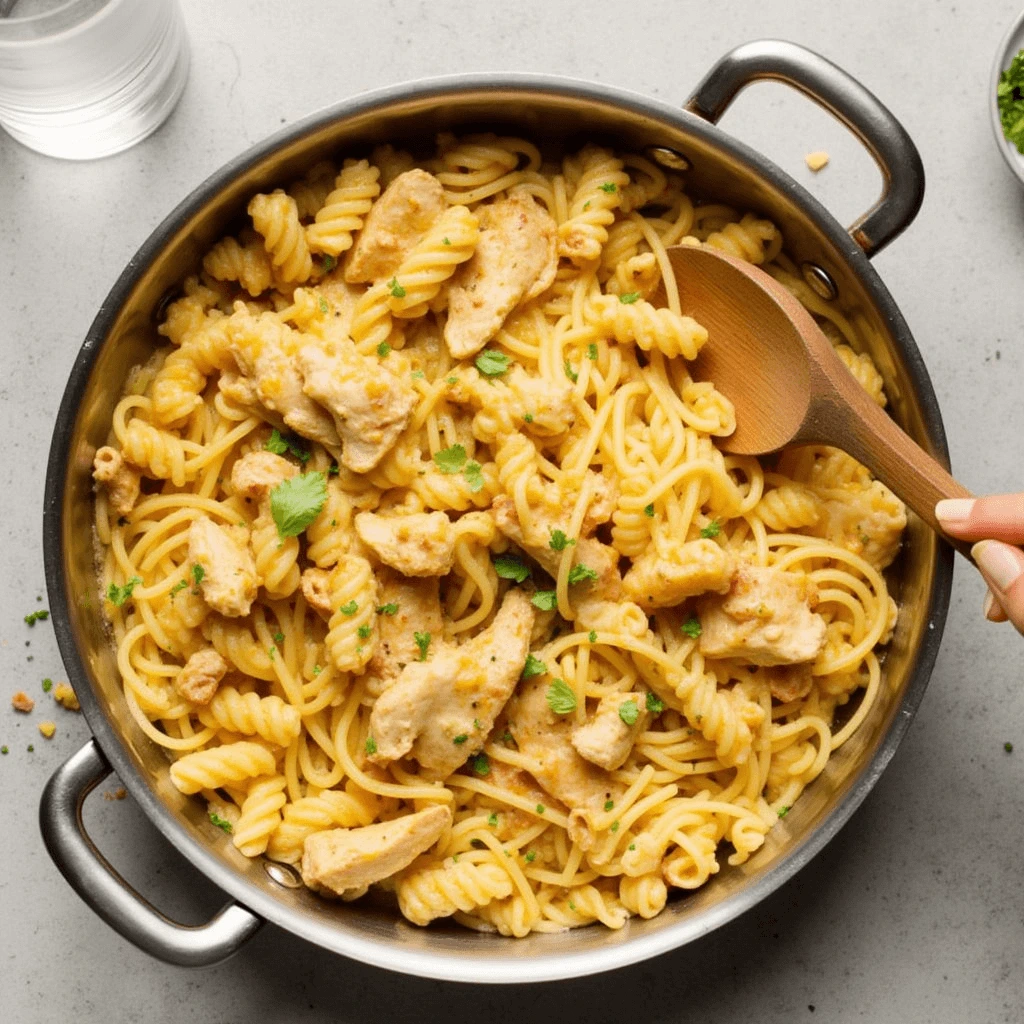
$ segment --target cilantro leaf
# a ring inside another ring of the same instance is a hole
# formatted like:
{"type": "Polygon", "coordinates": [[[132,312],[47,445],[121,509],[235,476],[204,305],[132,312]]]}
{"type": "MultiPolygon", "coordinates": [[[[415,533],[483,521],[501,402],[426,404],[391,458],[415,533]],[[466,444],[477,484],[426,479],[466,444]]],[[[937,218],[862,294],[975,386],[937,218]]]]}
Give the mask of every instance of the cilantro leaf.
{"type": "Polygon", "coordinates": [[[654,503],[650,503],[644,507],[644,514],[649,518],[653,518],[655,513],[654,503]]]}
{"type": "Polygon", "coordinates": [[[575,692],[564,680],[559,678],[554,680],[549,687],[546,696],[546,700],[553,713],[560,715],[569,714],[577,709],[577,700],[575,692]]]}
{"type": "Polygon", "coordinates": [[[565,359],[563,366],[565,374],[570,381],[574,383],[578,382],[578,373],[574,371],[569,360],[565,359]]]}
{"type": "Polygon", "coordinates": [[[450,475],[462,471],[466,464],[467,456],[465,448],[460,444],[454,444],[433,454],[433,461],[442,474],[450,475]]]}
{"type": "Polygon", "coordinates": [[[597,642],[598,636],[596,630],[591,630],[588,634],[588,641],[593,644],[597,642]]]}
{"type": "MultiPolygon", "coordinates": [[[[32,626],[38,621],[46,621],[49,617],[49,611],[45,609],[40,609],[24,616],[24,620],[27,625],[32,626]]],[[[134,583],[125,584],[128,589],[125,598],[131,593],[131,588],[135,584],[134,583]]],[[[119,605],[123,603],[123,599],[120,601],[113,602],[119,605]]],[[[135,582],[142,582],[136,576],[135,582]]],[[[113,583],[111,587],[113,590],[113,583]]]]}
{"type": "Polygon", "coordinates": [[[712,520],[709,524],[700,530],[700,537],[706,539],[716,538],[721,532],[721,524],[716,520],[712,520]]]}
{"type": "Polygon", "coordinates": [[[616,183],[608,181],[602,184],[599,187],[602,191],[608,194],[612,194],[618,191],[616,183]]]}
{"type": "Polygon", "coordinates": [[[194,586],[197,587],[201,584],[206,574],[205,569],[201,563],[194,563],[191,569],[191,573],[194,586]]]}
{"type": "Polygon", "coordinates": [[[641,297],[640,292],[635,291],[627,293],[620,294],[619,299],[620,303],[625,304],[632,304],[638,301],[641,297]]]}
{"type": "Polygon", "coordinates": [[[280,645],[284,643],[285,637],[282,632],[279,631],[271,635],[273,640],[274,640],[275,644],[280,645]]]}
{"type": "Polygon", "coordinates": [[[365,742],[364,748],[367,755],[372,755],[376,753],[378,748],[376,742],[372,736],[368,736],[365,742]]]}
{"type": "Polygon", "coordinates": [[[277,428],[274,428],[269,439],[265,444],[264,449],[278,455],[286,455],[288,451],[288,445],[277,428]]]}
{"type": "Polygon", "coordinates": [[[188,583],[186,579],[182,579],[172,587],[169,593],[172,599],[180,591],[188,587],[188,583]]]}
{"type": "Polygon", "coordinates": [[[1002,129],[1005,136],[1020,152],[1024,154],[1024,49],[1015,55],[1009,67],[1002,72],[997,87],[997,99],[1002,129]]]}
{"type": "Polygon", "coordinates": [[[368,623],[364,623],[358,627],[357,632],[359,639],[368,639],[372,632],[372,626],[368,623]]]}
{"type": "Polygon", "coordinates": [[[536,591],[532,597],[531,602],[534,606],[543,611],[553,611],[557,606],[557,595],[555,590],[548,591],[536,591]]]}
{"type": "Polygon", "coordinates": [[[547,672],[547,667],[545,663],[531,653],[528,653],[526,661],[521,674],[521,678],[525,680],[547,672]]]}
{"type": "Polygon", "coordinates": [[[488,817],[487,821],[488,825],[492,827],[496,827],[498,823],[498,817],[496,812],[491,812],[488,817]]]}
{"type": "Polygon", "coordinates": [[[42,688],[44,692],[50,692],[53,686],[53,680],[47,677],[42,680],[42,688]]]}
{"type": "Polygon", "coordinates": [[[298,475],[283,481],[270,492],[271,512],[280,538],[298,537],[316,518],[326,504],[326,477],[321,471],[298,475]]]}
{"type": "Polygon", "coordinates": [[[699,619],[694,615],[680,626],[681,631],[686,635],[695,639],[701,635],[702,629],[699,619]]]}
{"type": "Polygon", "coordinates": [[[598,573],[591,568],[581,563],[577,563],[570,571],[568,575],[568,584],[573,585],[588,580],[594,580],[598,578],[598,573]]]}
{"type": "Polygon", "coordinates": [[[406,295],[406,291],[397,281],[398,278],[394,277],[386,284],[392,296],[398,298],[404,298],[406,295]]]}
{"type": "Polygon", "coordinates": [[[340,607],[338,611],[347,616],[352,616],[358,611],[358,604],[355,600],[351,600],[340,607]]]}
{"type": "Polygon", "coordinates": [[[482,468],[478,462],[471,461],[467,462],[463,470],[463,474],[469,486],[471,493],[477,493],[484,487],[484,479],[482,475],[482,468]]]}
{"type": "MultiPolygon", "coordinates": [[[[136,586],[142,584],[141,577],[134,576],[123,585],[119,587],[113,583],[110,584],[106,593],[107,599],[117,607],[123,606],[130,596],[136,586]]],[[[37,612],[35,615],[41,618],[46,618],[49,613],[41,614],[37,612]]],[[[26,622],[30,618],[26,616],[26,622]]]]}
{"type": "Polygon", "coordinates": [[[536,856],[536,851],[531,850],[527,852],[524,859],[527,863],[531,863],[535,860],[536,856]]]}
{"type": "Polygon", "coordinates": [[[563,551],[568,546],[572,546],[576,544],[575,539],[570,539],[561,529],[550,529],[549,547],[553,550],[559,552],[563,551]]]}
{"type": "Polygon", "coordinates": [[[475,364],[478,371],[486,377],[499,377],[507,371],[512,361],[508,355],[495,350],[485,349],[476,357],[475,364]]]}
{"type": "Polygon", "coordinates": [[[618,713],[621,720],[628,726],[633,726],[636,722],[639,716],[639,708],[636,700],[632,699],[624,702],[619,706],[618,713]]]}
{"type": "Polygon", "coordinates": [[[418,659],[420,661],[426,661],[427,653],[431,640],[431,634],[428,632],[422,632],[416,631],[414,634],[414,640],[420,653],[418,659]]]}
{"type": "Polygon", "coordinates": [[[604,805],[604,810],[607,812],[614,808],[614,801],[610,799],[607,799],[604,805]]]}
{"type": "Polygon", "coordinates": [[[461,745],[468,741],[468,734],[463,733],[453,737],[453,744],[457,745],[461,745]]]}
{"type": "Polygon", "coordinates": [[[376,610],[378,614],[392,616],[396,614],[399,608],[399,604],[391,602],[377,607],[376,610]]]}
{"type": "Polygon", "coordinates": [[[213,825],[219,828],[229,835],[234,831],[230,821],[222,817],[215,812],[211,811],[209,814],[209,819],[213,825]]]}
{"type": "Polygon", "coordinates": [[[652,692],[648,692],[646,696],[646,705],[647,711],[656,716],[662,713],[665,707],[664,703],[652,692]]]}
{"type": "Polygon", "coordinates": [[[777,813],[779,818],[784,818],[788,813],[791,807],[787,806],[784,806],[779,809],[777,813]]]}
{"type": "Polygon", "coordinates": [[[476,755],[472,759],[472,767],[474,772],[481,776],[487,776],[491,771],[488,757],[486,753],[482,752],[476,755]]]}
{"type": "Polygon", "coordinates": [[[534,417],[532,413],[526,412],[523,417],[524,422],[528,423],[532,423],[534,421],[534,417]]]}
{"type": "Polygon", "coordinates": [[[321,313],[326,314],[329,312],[329,305],[326,299],[321,296],[318,301],[319,309],[321,313]]]}
{"type": "Polygon", "coordinates": [[[588,343],[586,355],[588,359],[596,362],[598,359],[598,348],[595,342],[588,343]]]}
{"type": "Polygon", "coordinates": [[[523,583],[531,574],[530,568],[514,555],[504,554],[495,558],[493,562],[496,573],[500,578],[513,580],[517,583],[523,583]]]}
{"type": "Polygon", "coordinates": [[[377,355],[381,358],[386,358],[391,351],[391,346],[385,341],[379,344],[376,349],[377,355]]]}

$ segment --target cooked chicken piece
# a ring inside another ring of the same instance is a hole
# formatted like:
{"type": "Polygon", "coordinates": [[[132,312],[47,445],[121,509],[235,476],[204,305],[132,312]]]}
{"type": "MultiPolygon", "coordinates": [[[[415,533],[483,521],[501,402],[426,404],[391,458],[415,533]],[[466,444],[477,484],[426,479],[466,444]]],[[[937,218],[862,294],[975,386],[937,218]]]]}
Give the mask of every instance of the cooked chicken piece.
{"type": "Polygon", "coordinates": [[[535,613],[527,595],[519,590],[509,591],[490,626],[460,646],[439,643],[429,660],[409,663],[394,683],[383,692],[371,711],[369,730],[378,747],[371,759],[383,765],[411,754],[431,778],[445,778],[458,768],[472,751],[479,749],[516,685],[526,659],[535,613]]]}
{"type": "Polygon", "coordinates": [[[646,693],[619,693],[605,696],[599,702],[596,710],[586,723],[574,727],[571,736],[571,743],[578,753],[588,761],[608,771],[619,769],[628,757],[637,737],[645,728],[648,717],[646,709],[646,693]],[[627,721],[634,709],[628,704],[634,705],[636,713],[631,726],[627,721]]]}
{"type": "Polygon", "coordinates": [[[449,309],[445,332],[445,340],[453,357],[460,359],[471,357],[497,334],[509,313],[521,303],[537,296],[552,284],[557,270],[557,226],[546,210],[525,193],[515,193],[509,197],[478,208],[481,232],[473,257],[463,265],[453,278],[449,293],[449,309]]]}
{"type": "Polygon", "coordinates": [[[298,467],[281,456],[269,451],[257,450],[248,453],[236,461],[231,471],[231,484],[236,495],[257,500],[264,499],[274,487],[299,473],[298,467]]]}
{"type": "Polygon", "coordinates": [[[395,178],[371,208],[344,267],[344,278],[348,283],[376,282],[392,276],[406,256],[448,207],[442,185],[432,174],[418,168],[406,172],[395,178]]]}
{"type": "Polygon", "coordinates": [[[732,577],[733,559],[723,548],[710,539],[700,539],[684,543],[668,540],[649,547],[635,560],[623,580],[623,588],[626,594],[647,611],[677,605],[687,598],[709,592],[724,593],[729,589],[732,577]]]}
{"type": "Polygon", "coordinates": [[[406,515],[381,515],[371,512],[358,513],[354,521],[356,531],[361,540],[373,551],[382,562],[409,577],[442,576],[451,571],[454,558],[455,533],[450,520],[444,512],[437,511],[429,513],[413,513],[406,515]]]}
{"type": "Polygon", "coordinates": [[[842,498],[823,502],[824,514],[818,524],[807,529],[809,533],[824,537],[858,554],[880,571],[885,568],[894,560],[899,550],[903,531],[907,523],[905,506],[881,481],[872,481],[867,488],[850,488],[842,498]]]}
{"type": "MultiPolygon", "coordinates": [[[[261,406],[259,396],[255,382],[251,379],[233,371],[225,371],[220,376],[217,382],[218,390],[233,403],[244,408],[260,410],[261,406]]],[[[281,430],[285,427],[283,419],[270,413],[266,418],[281,430]]]]}
{"type": "MultiPolygon", "coordinates": [[[[564,804],[588,825],[594,814],[601,813],[607,800],[618,801],[625,789],[605,771],[581,757],[573,745],[572,736],[575,725],[575,717],[556,715],[549,706],[546,699],[550,681],[538,677],[521,683],[507,710],[508,726],[521,754],[535,762],[537,766],[531,773],[545,790],[564,804]]],[[[593,837],[585,827],[572,837],[586,847],[591,845],[593,837]]]]}
{"type": "Polygon", "coordinates": [[[107,492],[109,508],[118,516],[126,516],[132,511],[140,492],[140,472],[126,463],[120,452],[109,446],[99,448],[94,458],[93,477],[107,492]]]}
{"type": "Polygon", "coordinates": [[[407,665],[417,660],[420,651],[415,641],[415,633],[428,634],[433,638],[442,636],[443,622],[439,593],[439,580],[433,577],[411,581],[385,570],[378,573],[380,602],[377,623],[379,638],[371,660],[367,665],[365,678],[368,695],[378,696],[401,672],[407,665]]]}
{"type": "Polygon", "coordinates": [[[418,398],[416,391],[376,360],[363,357],[350,346],[338,345],[331,354],[316,346],[306,346],[299,352],[298,363],[305,381],[305,393],[323,404],[331,413],[343,444],[341,459],[343,465],[355,472],[365,473],[374,468],[393,446],[408,423],[418,398]]]}
{"type": "Polygon", "coordinates": [[[813,684],[813,677],[810,666],[807,662],[798,664],[765,668],[766,678],[768,679],[771,693],[774,698],[785,703],[802,699],[809,694],[813,684]]]}
{"type": "Polygon", "coordinates": [[[247,615],[257,595],[259,584],[254,558],[249,545],[249,530],[241,526],[218,525],[204,515],[192,520],[188,535],[189,557],[192,566],[202,566],[203,574],[200,583],[203,598],[209,607],[227,617],[238,617],[247,615]]]}
{"type": "MultiPolygon", "coordinates": [[[[486,781],[499,788],[524,799],[533,807],[541,805],[548,809],[568,814],[568,808],[545,791],[527,772],[496,760],[490,760],[490,771],[486,781]]],[[[516,837],[537,822],[537,816],[515,808],[503,807],[498,814],[498,822],[494,834],[503,842],[516,837]]],[[[505,731],[500,718],[494,731],[498,733],[505,731]]]]}
{"type": "Polygon", "coordinates": [[[187,700],[199,705],[207,705],[215,694],[228,668],[228,664],[220,654],[212,648],[205,648],[191,655],[175,679],[174,686],[178,693],[187,700]]]}
{"type": "Polygon", "coordinates": [[[242,374],[253,383],[260,403],[268,409],[279,414],[287,426],[302,436],[336,450],[340,443],[338,432],[330,415],[303,391],[303,381],[296,363],[296,355],[301,335],[269,313],[252,314],[239,302],[228,322],[228,333],[231,340],[231,348],[242,374]]]}
{"type": "Polygon", "coordinates": [[[333,612],[331,593],[331,574],[328,570],[311,567],[304,570],[301,577],[301,590],[306,603],[322,617],[325,621],[329,621],[333,612]]]}
{"type": "Polygon", "coordinates": [[[810,609],[815,595],[813,585],[805,575],[768,567],[757,567],[744,563],[735,571],[729,591],[724,597],[705,597],[698,603],[698,611],[702,629],[699,643],[701,654],[711,658],[736,658],[751,664],[770,666],[810,661],[816,657],[824,645],[826,629],[824,620],[810,609]]]}
{"type": "Polygon", "coordinates": [[[16,711],[24,713],[29,713],[34,709],[35,701],[24,691],[18,691],[11,697],[11,702],[12,708],[16,711]]]}
{"type": "Polygon", "coordinates": [[[342,828],[316,832],[306,837],[301,865],[301,873],[304,883],[313,890],[343,896],[353,890],[365,891],[368,885],[386,878],[406,867],[419,855],[435,844],[452,822],[452,814],[447,806],[436,805],[396,819],[348,829],[342,828]]]}
{"type": "Polygon", "coordinates": [[[611,478],[602,474],[591,474],[592,492],[592,497],[585,513],[580,532],[585,536],[589,536],[602,524],[610,520],[616,507],[619,494],[618,487],[615,481],[611,478]]]}

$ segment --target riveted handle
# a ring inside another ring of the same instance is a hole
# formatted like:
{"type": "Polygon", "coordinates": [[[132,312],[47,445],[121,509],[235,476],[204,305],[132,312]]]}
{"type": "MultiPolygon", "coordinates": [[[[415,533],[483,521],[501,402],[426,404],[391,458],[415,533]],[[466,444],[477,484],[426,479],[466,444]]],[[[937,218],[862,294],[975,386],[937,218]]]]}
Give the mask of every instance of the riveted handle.
{"type": "Polygon", "coordinates": [[[85,830],[81,808],[88,793],[112,771],[95,740],[91,740],[54,772],[44,789],[40,805],[40,826],[44,843],[55,864],[80,897],[119,934],[143,950],[164,961],[188,967],[213,965],[233,955],[261,926],[262,920],[238,903],[229,903],[208,922],[199,926],[187,926],[171,921],[134,890],[102,855],[85,830]]]}
{"type": "Polygon", "coordinates": [[[715,124],[744,86],[760,80],[780,81],[802,92],[845,124],[871,153],[883,177],[883,191],[877,202],[847,229],[866,255],[872,256],[902,232],[912,222],[922,202],[925,182],[922,162],[912,139],[890,111],[867,89],[837,65],[805,47],[783,40],[762,40],[741,45],[721,58],[702,80],[684,106],[691,112],[715,124]]]}

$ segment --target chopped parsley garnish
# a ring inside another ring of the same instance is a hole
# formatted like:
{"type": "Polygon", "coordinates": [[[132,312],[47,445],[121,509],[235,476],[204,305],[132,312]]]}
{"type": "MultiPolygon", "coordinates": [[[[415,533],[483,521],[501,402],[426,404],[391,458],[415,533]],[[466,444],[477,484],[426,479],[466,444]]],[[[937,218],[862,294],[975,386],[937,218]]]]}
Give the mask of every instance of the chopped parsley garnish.
{"type": "Polygon", "coordinates": [[[491,812],[488,817],[487,821],[488,825],[492,827],[496,827],[498,823],[498,817],[496,812],[491,812]]]}
{"type": "Polygon", "coordinates": [[[525,413],[523,417],[524,422],[528,423],[532,423],[534,421],[534,417],[532,413],[525,413]]]}
{"type": "Polygon", "coordinates": [[[620,303],[625,304],[632,304],[636,302],[640,299],[640,292],[635,291],[633,292],[625,293],[620,295],[619,298],[620,303]]]}
{"type": "Polygon", "coordinates": [[[427,632],[414,631],[414,640],[419,651],[418,661],[426,661],[427,653],[431,640],[431,634],[427,632]]]}
{"type": "Polygon", "coordinates": [[[563,366],[565,374],[570,381],[574,383],[578,382],[578,373],[574,371],[569,360],[565,359],[563,366]]]}
{"type": "Polygon", "coordinates": [[[627,700],[620,705],[618,711],[619,716],[623,723],[629,726],[633,726],[636,722],[639,716],[639,708],[636,700],[627,700]]]}
{"type": "Polygon", "coordinates": [[[615,833],[619,830],[620,824],[619,819],[612,822],[610,828],[610,832],[615,833]]]}
{"type": "Polygon", "coordinates": [[[598,572],[581,563],[576,563],[569,572],[568,577],[568,583],[572,585],[589,580],[594,580],[598,578],[598,572]]]}
{"type": "Polygon", "coordinates": [[[647,711],[656,716],[662,713],[665,707],[664,702],[659,699],[654,693],[648,692],[646,696],[646,705],[647,711]]]}
{"type": "Polygon", "coordinates": [[[632,852],[633,851],[635,851],[636,847],[636,843],[632,843],[628,846],[628,850],[632,852]]]}
{"type": "Polygon", "coordinates": [[[1008,741],[1004,743],[1004,750],[1008,753],[1012,753],[1013,749],[1013,743],[1008,741]]]}
{"type": "MultiPolygon", "coordinates": [[[[49,617],[49,611],[45,609],[39,609],[24,616],[24,621],[27,625],[32,626],[38,621],[46,621],[49,617]]],[[[131,593],[131,586],[135,586],[130,580],[130,584],[125,584],[128,589],[125,598],[131,593]]],[[[122,604],[124,599],[120,601],[113,602],[118,605],[122,604]]],[[[141,583],[141,580],[136,577],[135,581],[141,583]]],[[[116,588],[111,584],[111,590],[116,588]]],[[[110,596],[108,590],[108,597],[110,596]]]]}
{"type": "Polygon", "coordinates": [[[500,578],[512,580],[518,583],[524,582],[531,574],[530,568],[514,555],[504,554],[494,559],[493,563],[496,573],[500,578]]]}
{"type": "Polygon", "coordinates": [[[721,532],[721,524],[716,520],[712,520],[711,522],[700,530],[700,537],[706,539],[712,539],[718,537],[721,532]]]}
{"type": "Polygon", "coordinates": [[[521,674],[521,678],[525,680],[547,672],[547,668],[546,664],[531,653],[528,653],[526,661],[521,674]]]}
{"type": "Polygon", "coordinates": [[[556,591],[552,590],[536,591],[531,599],[531,603],[540,610],[545,611],[553,611],[557,606],[557,596],[556,591]]]}
{"type": "Polygon", "coordinates": [[[507,354],[494,350],[486,349],[476,357],[475,364],[478,371],[486,377],[497,377],[503,375],[508,369],[512,361],[507,354]]]}
{"type": "Polygon", "coordinates": [[[451,475],[462,471],[466,464],[467,456],[465,448],[460,444],[454,444],[433,454],[433,461],[442,474],[451,475]]]}
{"type": "Polygon", "coordinates": [[[358,626],[357,633],[359,639],[368,639],[372,632],[372,626],[368,623],[358,626]]]}
{"type": "Polygon", "coordinates": [[[312,671],[312,675],[317,678],[322,671],[322,667],[318,665],[314,665],[312,671]]]}
{"type": "Polygon", "coordinates": [[[335,256],[327,254],[323,258],[323,269],[325,273],[331,272],[337,264],[337,260],[335,256]]]}
{"type": "Polygon", "coordinates": [[[997,99],[1002,129],[1005,136],[1020,152],[1024,154],[1024,49],[1014,56],[1009,67],[1002,72],[997,87],[997,99]]]}
{"type": "Polygon", "coordinates": [[[701,636],[702,630],[700,622],[696,615],[692,615],[688,620],[681,624],[680,628],[683,633],[689,637],[695,639],[701,636]]]}
{"type": "Polygon", "coordinates": [[[48,692],[52,689],[53,683],[52,679],[48,678],[43,678],[41,686],[44,692],[48,692]]]}
{"type": "Polygon", "coordinates": [[[602,184],[599,187],[602,191],[608,194],[612,194],[617,192],[617,187],[616,183],[608,181],[602,184]]]}
{"type": "Polygon", "coordinates": [[[592,644],[597,643],[597,634],[596,630],[591,630],[588,634],[588,641],[592,644]]]}
{"type": "Polygon", "coordinates": [[[358,611],[358,604],[355,600],[351,600],[339,608],[340,613],[347,616],[352,616],[358,611]]]}
{"type": "Polygon", "coordinates": [[[783,806],[783,807],[779,809],[777,813],[779,818],[784,818],[788,813],[791,807],[787,806],[783,806]]]}
{"type": "Polygon", "coordinates": [[[282,539],[298,536],[318,517],[326,502],[326,476],[321,472],[310,472],[284,480],[270,491],[271,512],[279,535],[282,539]]]}
{"type": "Polygon", "coordinates": [[[588,343],[586,355],[588,359],[596,362],[598,359],[598,348],[595,342],[588,343]]]}
{"type": "MultiPolygon", "coordinates": [[[[531,850],[525,856],[525,860],[527,863],[531,863],[535,860],[536,856],[536,852],[531,850]]],[[[6,748],[4,748],[4,752],[6,752],[6,748]]]]}
{"type": "MultiPolygon", "coordinates": [[[[117,607],[121,607],[130,597],[136,586],[142,583],[141,577],[135,576],[130,579],[122,586],[118,586],[113,583],[110,584],[106,593],[107,599],[117,607]]],[[[48,613],[35,613],[37,617],[47,618],[48,613]]],[[[26,616],[26,620],[30,625],[34,623],[35,619],[26,616]]]]}
{"type": "Polygon", "coordinates": [[[545,813],[545,806],[542,804],[537,804],[535,809],[537,814],[542,815],[545,813]]]}
{"type": "Polygon", "coordinates": [[[473,726],[475,730],[481,730],[482,726],[478,718],[474,718],[473,722],[473,726]]]}
{"type": "Polygon", "coordinates": [[[171,587],[170,594],[172,600],[177,593],[188,586],[187,580],[183,579],[171,587]]]}
{"type": "Polygon", "coordinates": [[[377,355],[382,358],[386,358],[391,351],[391,346],[385,341],[377,345],[377,355]]]}
{"type": "Polygon", "coordinates": [[[398,278],[394,277],[386,284],[392,296],[398,298],[404,298],[406,295],[406,291],[397,281],[398,278]]]}
{"type": "Polygon", "coordinates": [[[654,503],[650,503],[644,507],[643,511],[645,516],[649,518],[653,518],[655,513],[654,503]]]}
{"type": "Polygon", "coordinates": [[[389,603],[376,607],[376,612],[381,615],[394,616],[399,609],[398,603],[390,602],[389,603]]]}
{"type": "Polygon", "coordinates": [[[0,746],[0,754],[5,755],[9,754],[9,749],[7,745],[2,745],[4,746],[0,746]]]}
{"type": "Polygon", "coordinates": [[[489,760],[486,753],[480,752],[472,758],[472,769],[477,775],[486,776],[490,773],[490,767],[489,760]]]}
{"type": "Polygon", "coordinates": [[[549,546],[552,550],[560,552],[564,550],[567,546],[572,546],[576,544],[575,539],[570,539],[561,529],[551,529],[550,532],[549,546]]]}
{"type": "Polygon", "coordinates": [[[378,748],[375,740],[372,736],[368,736],[365,742],[364,748],[367,755],[372,755],[376,753],[378,748]]]}
{"type": "Polygon", "coordinates": [[[327,472],[329,476],[335,476],[339,475],[340,471],[340,467],[337,463],[333,463],[329,468],[327,472]]]}
{"type": "Polygon", "coordinates": [[[279,429],[274,427],[270,434],[270,438],[263,446],[263,452],[271,452],[275,455],[290,455],[304,465],[309,461],[309,453],[293,437],[285,437],[279,429]]]}
{"type": "Polygon", "coordinates": [[[234,831],[230,821],[211,811],[209,814],[209,821],[215,826],[223,830],[225,833],[230,834],[234,831]]]}
{"type": "Polygon", "coordinates": [[[610,799],[607,799],[604,805],[604,811],[610,811],[614,806],[614,801],[610,799]]]}
{"type": "Polygon", "coordinates": [[[458,376],[448,376],[445,381],[447,385],[452,386],[456,385],[458,382],[458,376]]]}
{"type": "Polygon", "coordinates": [[[202,582],[206,574],[205,569],[200,563],[194,563],[191,569],[191,573],[194,585],[197,589],[202,582]]]}
{"type": "Polygon", "coordinates": [[[484,487],[484,481],[481,465],[474,461],[470,461],[464,467],[463,474],[469,486],[471,493],[477,493],[484,487]]]}
{"type": "Polygon", "coordinates": [[[283,633],[279,631],[273,634],[272,637],[276,644],[280,645],[284,642],[285,638],[283,633]]]}
{"type": "Polygon", "coordinates": [[[549,687],[546,696],[546,700],[553,713],[560,715],[569,714],[577,709],[577,700],[575,692],[563,679],[555,679],[549,687]]]}
{"type": "Polygon", "coordinates": [[[468,734],[463,733],[453,737],[453,743],[456,745],[461,745],[468,741],[468,734]]]}
{"type": "Polygon", "coordinates": [[[449,246],[451,245],[449,238],[445,237],[442,240],[442,244],[449,246]]]}
{"type": "Polygon", "coordinates": [[[327,301],[324,297],[320,297],[318,303],[320,312],[326,315],[329,311],[329,306],[327,301]]]}
{"type": "Polygon", "coordinates": [[[507,743],[514,742],[512,735],[510,731],[506,729],[501,738],[503,742],[507,743]]]}
{"type": "Polygon", "coordinates": [[[418,369],[411,372],[412,379],[424,379],[425,375],[424,371],[418,369]]]}

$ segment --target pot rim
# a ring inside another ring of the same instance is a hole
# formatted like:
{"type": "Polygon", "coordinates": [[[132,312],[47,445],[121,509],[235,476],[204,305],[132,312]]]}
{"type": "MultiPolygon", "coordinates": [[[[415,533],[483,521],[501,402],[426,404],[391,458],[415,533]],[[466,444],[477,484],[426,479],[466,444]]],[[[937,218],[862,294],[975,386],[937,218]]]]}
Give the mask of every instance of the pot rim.
{"type": "Polygon", "coordinates": [[[322,126],[398,103],[472,93],[519,92],[523,100],[543,96],[587,99],[662,122],[702,139],[735,159],[801,207],[850,264],[891,329],[916,390],[929,440],[940,461],[948,462],[946,439],[936,398],[919,351],[891,295],[858,245],[822,204],[769,159],[692,112],[631,91],[567,77],[533,73],[477,72],[409,81],[374,90],[326,107],[279,131],[226,163],[179,202],[136,252],[103,301],[72,368],[55,423],[46,473],[43,526],[45,575],[54,629],[65,668],[75,684],[88,725],[108,760],[151,821],[171,844],[211,881],[250,910],[310,942],[374,966],[428,978],[484,983],[553,981],[608,971],[665,953],[714,930],[754,906],[804,867],[841,829],[872,788],[904,736],[922,698],[936,658],[948,608],[952,579],[953,549],[938,546],[934,582],[921,641],[899,709],[877,750],[844,796],[811,833],[754,882],[703,912],[697,920],[686,920],[594,950],[521,956],[497,936],[487,935],[485,952],[450,954],[394,945],[386,939],[371,939],[334,929],[327,918],[318,923],[295,913],[230,868],[193,837],[151,789],[101,709],[73,633],[65,573],[61,509],[71,460],[69,448],[78,411],[102,344],[143,271],[194,212],[253,165],[322,126]]]}

